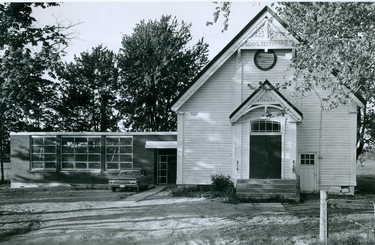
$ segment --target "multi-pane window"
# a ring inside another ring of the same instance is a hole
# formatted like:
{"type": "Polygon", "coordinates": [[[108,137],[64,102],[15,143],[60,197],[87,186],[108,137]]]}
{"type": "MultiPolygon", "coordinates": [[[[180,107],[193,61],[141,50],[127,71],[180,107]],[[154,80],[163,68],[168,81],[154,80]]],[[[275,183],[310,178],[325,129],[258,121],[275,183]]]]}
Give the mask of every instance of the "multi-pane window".
{"type": "Polygon", "coordinates": [[[111,137],[107,136],[106,139],[106,169],[111,170],[117,170],[129,168],[133,167],[133,137],[111,137]]]}
{"type": "Polygon", "coordinates": [[[300,154],[300,163],[303,165],[314,165],[315,163],[315,154],[300,154]]]}
{"type": "Polygon", "coordinates": [[[280,132],[281,128],[280,126],[280,122],[271,121],[267,120],[259,120],[251,122],[251,131],[254,132],[280,132]]]}
{"type": "Polygon", "coordinates": [[[56,147],[57,138],[52,136],[32,136],[31,141],[31,169],[56,169],[56,153],[57,145],[56,147]]]}
{"type": "Polygon", "coordinates": [[[68,169],[77,169],[81,170],[85,169],[90,170],[95,170],[100,169],[101,161],[101,137],[62,137],[61,150],[61,161],[63,170],[68,169]]]}

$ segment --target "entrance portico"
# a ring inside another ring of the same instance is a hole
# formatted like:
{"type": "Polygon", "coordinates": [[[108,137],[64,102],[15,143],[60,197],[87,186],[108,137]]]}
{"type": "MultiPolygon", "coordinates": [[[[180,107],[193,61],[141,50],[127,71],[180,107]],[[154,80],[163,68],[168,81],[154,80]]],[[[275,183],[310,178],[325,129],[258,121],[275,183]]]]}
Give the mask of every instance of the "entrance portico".
{"type": "Polygon", "coordinates": [[[297,122],[302,122],[302,113],[296,108],[266,80],[258,89],[257,89],[231,114],[230,119],[233,127],[234,153],[235,176],[239,179],[296,179],[295,168],[297,157],[297,122]]]}

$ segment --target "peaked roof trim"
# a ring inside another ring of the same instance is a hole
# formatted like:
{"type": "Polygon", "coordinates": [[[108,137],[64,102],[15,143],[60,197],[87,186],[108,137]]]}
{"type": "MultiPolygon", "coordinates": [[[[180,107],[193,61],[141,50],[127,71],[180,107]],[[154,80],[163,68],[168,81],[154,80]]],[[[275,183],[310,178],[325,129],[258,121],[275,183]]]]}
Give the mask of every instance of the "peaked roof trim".
{"type": "Polygon", "coordinates": [[[284,106],[289,107],[287,113],[292,115],[297,121],[302,121],[303,117],[303,113],[299,110],[280,93],[268,80],[265,80],[244,102],[238,107],[233,111],[229,117],[232,123],[236,122],[236,121],[249,111],[245,110],[250,107],[255,101],[256,103],[256,95],[267,89],[268,89],[274,92],[279,99],[281,106],[284,106]]]}
{"type": "Polygon", "coordinates": [[[283,20],[281,20],[279,16],[267,6],[266,6],[228,43],[201,71],[186,88],[182,91],[180,93],[175,99],[172,103],[172,110],[177,111],[199,88],[214,72],[214,71],[209,72],[215,65],[217,68],[221,66],[221,64],[225,62],[233,53],[226,54],[228,50],[255,24],[261,16],[268,12],[275,19],[286,29],[287,25],[283,20]],[[192,88],[198,84],[198,80],[202,83],[194,90],[192,88]],[[185,98],[183,102],[183,98],[185,98]],[[227,55],[224,57],[225,54],[227,55]]]}

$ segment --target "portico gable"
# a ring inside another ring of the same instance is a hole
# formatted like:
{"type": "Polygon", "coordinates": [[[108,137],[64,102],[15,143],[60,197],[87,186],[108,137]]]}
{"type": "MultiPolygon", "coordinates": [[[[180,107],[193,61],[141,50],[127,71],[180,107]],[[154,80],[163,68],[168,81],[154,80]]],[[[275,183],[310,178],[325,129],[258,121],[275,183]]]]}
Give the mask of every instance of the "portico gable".
{"type": "Polygon", "coordinates": [[[296,179],[295,168],[297,157],[297,123],[303,121],[303,114],[291,103],[266,79],[230,116],[230,120],[233,128],[234,162],[236,166],[236,175],[237,179],[265,178],[266,179],[296,179]]]}

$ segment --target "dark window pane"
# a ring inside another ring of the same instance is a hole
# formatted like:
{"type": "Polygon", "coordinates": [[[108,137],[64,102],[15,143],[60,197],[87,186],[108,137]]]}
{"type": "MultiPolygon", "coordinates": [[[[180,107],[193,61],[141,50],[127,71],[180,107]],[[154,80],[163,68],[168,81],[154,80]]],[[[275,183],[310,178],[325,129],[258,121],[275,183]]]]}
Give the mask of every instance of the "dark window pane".
{"type": "Polygon", "coordinates": [[[75,138],[75,141],[77,145],[87,145],[88,143],[88,138],[75,138]]]}
{"type": "Polygon", "coordinates": [[[100,153],[101,151],[101,150],[100,146],[89,146],[88,151],[90,153],[100,153]]]}
{"type": "Polygon", "coordinates": [[[62,153],[73,153],[74,151],[74,146],[63,146],[62,149],[62,153]]]}
{"type": "Polygon", "coordinates": [[[99,146],[100,144],[100,140],[102,139],[98,138],[88,138],[88,142],[90,142],[87,144],[94,146],[99,146]]]}
{"type": "Polygon", "coordinates": [[[163,184],[167,183],[166,182],[166,178],[164,177],[159,177],[158,179],[158,183],[163,184]]]}
{"type": "Polygon", "coordinates": [[[34,138],[33,136],[32,140],[32,144],[35,145],[44,145],[44,142],[42,137],[36,137],[34,138]]]}
{"type": "Polygon", "coordinates": [[[74,167],[74,163],[72,162],[62,162],[62,168],[66,169],[70,168],[70,169],[74,167]]]}
{"type": "Polygon", "coordinates": [[[45,162],[45,168],[56,168],[56,163],[54,162],[45,162]]]}
{"type": "Polygon", "coordinates": [[[100,162],[101,158],[101,156],[99,155],[89,155],[88,157],[90,158],[88,160],[91,162],[100,162]]]}
{"type": "Polygon", "coordinates": [[[32,157],[32,161],[43,161],[43,154],[33,154],[32,157]]]}
{"type": "Polygon", "coordinates": [[[56,145],[56,138],[54,137],[46,137],[48,138],[44,138],[44,145],[56,145]]]}
{"type": "Polygon", "coordinates": [[[160,182],[158,183],[167,183],[167,178],[165,177],[160,177],[159,180],[160,178],[160,182]]]}
{"type": "Polygon", "coordinates": [[[83,162],[76,162],[76,168],[84,169],[87,168],[87,163],[83,162]]]}
{"type": "Polygon", "coordinates": [[[265,130],[265,122],[264,121],[260,121],[259,124],[259,132],[264,132],[265,130]]]}
{"type": "Polygon", "coordinates": [[[120,138],[120,144],[123,145],[132,145],[132,138],[128,137],[130,138],[120,138]]]}
{"type": "Polygon", "coordinates": [[[122,169],[132,168],[132,163],[120,163],[121,170],[122,169]]]}
{"type": "Polygon", "coordinates": [[[74,145],[74,138],[62,138],[62,145],[65,145],[70,146],[74,145]]]}
{"type": "Polygon", "coordinates": [[[100,163],[89,163],[89,169],[100,169],[100,163]]]}
{"type": "Polygon", "coordinates": [[[62,155],[62,161],[66,161],[73,162],[74,160],[74,155],[67,154],[63,154],[65,155],[62,155]]]}
{"type": "Polygon", "coordinates": [[[107,155],[106,157],[106,161],[111,162],[118,162],[119,160],[119,155],[107,155]]]}
{"type": "Polygon", "coordinates": [[[44,149],[44,153],[56,153],[56,147],[54,146],[45,146],[44,149]]]}
{"type": "Polygon", "coordinates": [[[272,122],[266,122],[266,131],[268,132],[272,132],[272,124],[273,126],[272,122]]]}
{"type": "Polygon", "coordinates": [[[87,163],[77,162],[76,163],[76,168],[79,169],[86,169],[87,167],[87,163]]]}
{"type": "Polygon", "coordinates": [[[44,156],[44,160],[47,161],[55,161],[56,159],[56,154],[47,154],[44,156]]]}
{"type": "Polygon", "coordinates": [[[32,162],[32,168],[44,168],[44,166],[43,162],[32,162]]]}
{"type": "Polygon", "coordinates": [[[78,153],[87,153],[87,146],[83,145],[79,145],[78,147],[77,145],[75,152],[78,153]]]}
{"type": "Polygon", "coordinates": [[[118,143],[118,138],[106,138],[106,144],[109,145],[117,145],[118,143]]]}
{"type": "Polygon", "coordinates": [[[44,151],[44,147],[42,146],[33,146],[32,150],[33,148],[33,153],[43,153],[44,151]]]}
{"type": "Polygon", "coordinates": [[[132,162],[133,158],[132,159],[132,155],[120,155],[120,161],[123,162],[132,162]]]}
{"type": "Polygon", "coordinates": [[[110,153],[118,153],[119,152],[119,148],[116,146],[109,146],[111,147],[107,147],[107,151],[105,152],[110,153]]]}
{"type": "Polygon", "coordinates": [[[76,155],[75,156],[75,161],[87,161],[87,155],[78,154],[76,155]]]}
{"type": "Polygon", "coordinates": [[[107,163],[107,169],[120,169],[118,167],[118,163],[107,163]]]}
{"type": "Polygon", "coordinates": [[[132,146],[121,146],[120,149],[120,153],[133,153],[133,149],[132,146]]]}
{"type": "Polygon", "coordinates": [[[258,122],[254,122],[253,124],[252,122],[252,131],[254,132],[258,132],[259,130],[259,123],[258,122]]]}

